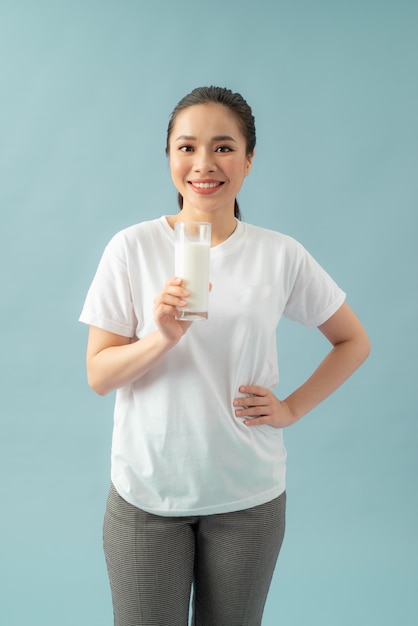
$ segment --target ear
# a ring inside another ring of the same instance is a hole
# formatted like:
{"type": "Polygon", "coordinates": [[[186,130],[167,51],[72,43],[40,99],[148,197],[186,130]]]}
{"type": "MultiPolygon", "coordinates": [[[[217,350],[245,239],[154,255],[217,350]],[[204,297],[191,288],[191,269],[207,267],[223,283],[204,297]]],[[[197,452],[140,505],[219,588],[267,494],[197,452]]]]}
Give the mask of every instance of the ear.
{"type": "Polygon", "coordinates": [[[247,162],[245,168],[245,176],[248,176],[252,166],[252,162],[255,154],[255,151],[254,151],[249,155],[247,157],[247,162]]]}

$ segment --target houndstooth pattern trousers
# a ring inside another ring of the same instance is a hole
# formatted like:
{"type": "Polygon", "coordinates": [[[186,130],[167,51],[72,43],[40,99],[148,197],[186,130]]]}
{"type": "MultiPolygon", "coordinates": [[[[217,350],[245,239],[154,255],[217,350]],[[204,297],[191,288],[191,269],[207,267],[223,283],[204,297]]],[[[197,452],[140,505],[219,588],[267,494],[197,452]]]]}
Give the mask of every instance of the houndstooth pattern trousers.
{"type": "Polygon", "coordinates": [[[286,493],[268,503],[238,512],[201,516],[179,517],[162,517],[144,512],[123,500],[112,485],[108,497],[104,525],[104,548],[112,596],[115,626],[188,626],[191,591],[193,587],[191,626],[260,626],[267,595],[284,535],[285,525],[286,493]]]}

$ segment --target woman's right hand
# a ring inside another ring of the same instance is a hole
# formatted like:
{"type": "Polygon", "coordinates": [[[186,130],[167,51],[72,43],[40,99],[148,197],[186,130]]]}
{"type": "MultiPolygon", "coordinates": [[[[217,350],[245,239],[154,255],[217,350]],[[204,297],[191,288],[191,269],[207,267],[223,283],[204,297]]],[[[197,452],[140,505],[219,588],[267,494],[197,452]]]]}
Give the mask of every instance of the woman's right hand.
{"type": "Polygon", "coordinates": [[[192,322],[176,320],[175,317],[177,313],[177,307],[184,307],[187,303],[187,298],[190,294],[188,290],[184,288],[182,278],[173,277],[167,282],[159,295],[155,298],[153,311],[156,324],[159,330],[166,340],[173,344],[177,343],[189,328],[192,322]]]}

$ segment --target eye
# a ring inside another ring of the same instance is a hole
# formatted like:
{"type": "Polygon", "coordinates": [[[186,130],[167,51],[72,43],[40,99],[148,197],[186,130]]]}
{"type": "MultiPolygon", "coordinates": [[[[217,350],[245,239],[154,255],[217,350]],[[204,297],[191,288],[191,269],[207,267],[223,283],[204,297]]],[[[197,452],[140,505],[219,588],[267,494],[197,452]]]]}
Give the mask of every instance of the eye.
{"type": "Polygon", "coordinates": [[[184,152],[191,152],[193,149],[193,147],[189,145],[184,145],[179,147],[179,151],[184,152]]]}
{"type": "Polygon", "coordinates": [[[229,146],[223,145],[225,146],[218,146],[215,150],[215,152],[222,153],[227,153],[232,151],[232,147],[231,149],[229,146]]]}

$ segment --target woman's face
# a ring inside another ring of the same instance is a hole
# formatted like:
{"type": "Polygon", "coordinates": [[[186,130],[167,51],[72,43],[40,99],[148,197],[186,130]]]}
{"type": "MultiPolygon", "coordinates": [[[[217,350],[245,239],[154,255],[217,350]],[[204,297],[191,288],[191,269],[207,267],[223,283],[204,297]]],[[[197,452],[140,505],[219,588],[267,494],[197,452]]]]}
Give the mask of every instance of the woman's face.
{"type": "Polygon", "coordinates": [[[246,141],[240,129],[236,116],[225,106],[215,103],[190,106],[178,114],[173,127],[169,142],[169,153],[171,173],[174,184],[183,198],[183,211],[198,210],[206,213],[221,212],[225,215],[233,215],[235,199],[244,179],[250,171],[253,155],[246,155],[246,141]]]}

